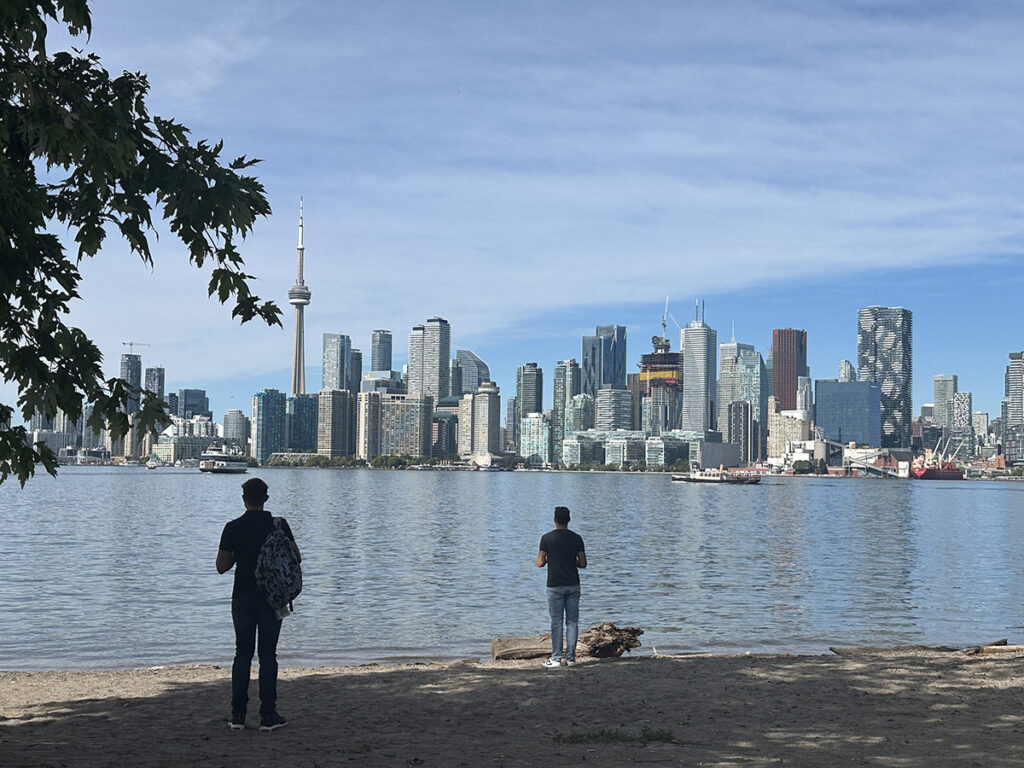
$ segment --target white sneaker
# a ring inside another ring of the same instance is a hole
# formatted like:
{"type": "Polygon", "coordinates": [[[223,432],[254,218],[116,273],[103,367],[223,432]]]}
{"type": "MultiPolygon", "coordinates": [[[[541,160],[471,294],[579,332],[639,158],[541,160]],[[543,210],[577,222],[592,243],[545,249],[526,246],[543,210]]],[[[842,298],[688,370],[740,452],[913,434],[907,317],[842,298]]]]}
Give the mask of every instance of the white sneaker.
{"type": "Polygon", "coordinates": [[[577,662],[574,660],[568,660],[564,663],[567,667],[571,667],[575,666],[577,662]]]}
{"type": "Polygon", "coordinates": [[[546,668],[557,668],[561,666],[562,662],[554,657],[546,659],[542,666],[546,668]]]}

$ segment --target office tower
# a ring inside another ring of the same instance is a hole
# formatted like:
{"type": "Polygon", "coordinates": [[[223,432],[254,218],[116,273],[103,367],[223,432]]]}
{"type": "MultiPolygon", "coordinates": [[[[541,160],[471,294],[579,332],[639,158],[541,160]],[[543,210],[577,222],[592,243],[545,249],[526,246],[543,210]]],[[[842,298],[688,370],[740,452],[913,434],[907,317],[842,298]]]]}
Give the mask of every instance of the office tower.
{"type": "Polygon", "coordinates": [[[559,361],[554,369],[553,388],[553,398],[551,420],[552,461],[561,462],[561,443],[565,436],[565,423],[564,414],[567,406],[573,397],[581,392],[581,369],[575,359],[559,361]]]}
{"type": "Polygon", "coordinates": [[[462,379],[461,384],[463,393],[475,393],[480,384],[491,379],[490,371],[487,365],[481,358],[471,351],[467,350],[457,350],[456,357],[461,370],[462,379]]]}
{"type": "Polygon", "coordinates": [[[524,458],[526,466],[549,466],[551,462],[551,435],[549,419],[541,412],[532,412],[523,417],[520,424],[521,433],[520,442],[520,453],[524,458]]]}
{"type": "Polygon", "coordinates": [[[453,456],[458,454],[456,433],[458,421],[457,415],[451,412],[434,410],[431,423],[431,457],[446,457],[453,456]]]}
{"type": "Polygon", "coordinates": [[[843,359],[839,364],[838,381],[841,383],[856,381],[857,379],[856,370],[851,361],[843,359]]]}
{"type": "Polygon", "coordinates": [[[314,453],[318,451],[318,426],[319,394],[315,393],[296,395],[288,397],[286,411],[286,449],[293,452],[308,453],[314,453]]]}
{"type": "Polygon", "coordinates": [[[1004,382],[1004,412],[1002,416],[1004,429],[1024,425],[1024,352],[1010,352],[1009,357],[1009,363],[1006,368],[1004,382]]]}
{"type": "MultiPolygon", "coordinates": [[[[682,404],[682,354],[671,352],[668,340],[659,336],[652,337],[653,352],[642,355],[640,362],[640,372],[636,378],[643,396],[640,427],[650,435],[658,436],[679,427],[682,404]]],[[[635,413],[633,419],[635,427],[635,413]]]]}
{"type": "Polygon", "coordinates": [[[543,411],[543,372],[536,362],[531,362],[517,367],[516,380],[517,425],[516,431],[519,436],[519,442],[517,442],[517,452],[521,441],[521,429],[522,419],[532,413],[539,413],[543,411]]]}
{"type": "Polygon", "coordinates": [[[461,398],[464,393],[462,385],[462,373],[461,366],[457,358],[452,358],[449,362],[449,391],[447,396],[457,398],[461,398]]]}
{"type": "Polygon", "coordinates": [[[595,327],[595,336],[582,336],[581,359],[581,392],[594,396],[603,384],[626,385],[626,326],[607,325],[595,327]]]}
{"type": "Polygon", "coordinates": [[[826,379],[815,381],[816,424],[826,440],[843,444],[854,443],[860,446],[879,447],[881,440],[881,390],[878,384],[871,382],[844,382],[826,379]]]}
{"type": "Polygon", "coordinates": [[[129,393],[125,413],[130,415],[140,410],[140,392],[142,385],[142,373],[141,356],[134,354],[121,354],[120,377],[126,381],[129,393]]]}
{"type": "Polygon", "coordinates": [[[358,349],[351,349],[350,354],[350,362],[347,379],[348,383],[347,389],[353,393],[359,393],[362,376],[362,352],[358,349]]]}
{"type": "Polygon", "coordinates": [[[360,392],[357,398],[357,425],[356,454],[357,458],[369,461],[380,455],[381,433],[381,393],[374,391],[360,392]]]}
{"type": "Polygon", "coordinates": [[[322,390],[318,396],[317,429],[317,454],[332,457],[350,456],[355,453],[354,437],[355,415],[355,401],[352,391],[347,390],[322,390]]]}
{"type": "Polygon", "coordinates": [[[285,445],[286,395],[275,389],[262,389],[252,398],[252,415],[251,420],[253,456],[259,464],[263,465],[271,454],[283,450],[285,445]]]}
{"type": "Polygon", "coordinates": [[[772,394],[778,401],[780,410],[797,410],[797,377],[807,376],[807,338],[806,331],[789,328],[773,329],[772,344],[772,394]]]}
{"type": "Polygon", "coordinates": [[[432,431],[431,426],[434,402],[432,396],[420,393],[404,395],[381,395],[381,455],[417,458],[430,456],[432,431]]]}
{"type": "Polygon", "coordinates": [[[741,400],[735,400],[729,404],[724,423],[720,425],[723,432],[729,435],[727,442],[740,446],[741,463],[748,465],[759,462],[762,458],[760,430],[760,425],[755,416],[754,406],[749,401],[741,400]]]}
{"type": "Polygon", "coordinates": [[[351,341],[349,336],[341,333],[323,333],[322,367],[322,390],[339,390],[348,388],[350,381],[349,375],[351,368],[351,341]]]}
{"type": "Polygon", "coordinates": [[[371,371],[390,371],[392,368],[392,335],[390,330],[379,329],[372,331],[371,338],[371,371]]]}
{"type": "Polygon", "coordinates": [[[310,303],[311,293],[304,283],[303,276],[303,265],[304,257],[302,201],[300,197],[300,210],[298,232],[297,257],[297,279],[295,284],[288,292],[289,303],[295,307],[295,327],[292,376],[290,392],[291,396],[305,394],[304,350],[304,308],[310,303]]]}
{"type": "Polygon", "coordinates": [[[162,367],[151,367],[145,369],[145,389],[156,394],[159,399],[163,401],[165,394],[165,369],[162,367]]]}
{"type": "Polygon", "coordinates": [[[683,370],[683,383],[681,427],[684,431],[704,432],[715,428],[717,417],[716,375],[717,333],[702,319],[695,319],[687,324],[680,332],[683,370]]]}
{"type": "Polygon", "coordinates": [[[46,416],[44,412],[38,411],[31,416],[29,423],[29,431],[37,431],[42,430],[49,431],[53,429],[54,420],[46,416]]]}
{"type": "Polygon", "coordinates": [[[813,421],[814,407],[811,380],[809,376],[799,376],[797,382],[796,410],[803,414],[802,418],[813,421]]]}
{"type": "Polygon", "coordinates": [[[191,419],[195,416],[205,416],[212,419],[212,412],[209,407],[209,401],[204,389],[179,389],[177,397],[177,403],[178,407],[177,414],[180,418],[187,419],[191,419]]]}
{"type": "Polygon", "coordinates": [[[570,437],[573,433],[592,429],[595,425],[595,402],[593,396],[582,393],[571,398],[570,402],[565,411],[565,438],[570,437]]]}
{"type": "Polygon", "coordinates": [[[933,385],[933,417],[938,424],[950,430],[953,426],[952,411],[953,396],[958,393],[958,375],[941,374],[934,376],[933,385]]]}
{"type": "MultiPolygon", "coordinates": [[[[730,407],[733,402],[746,401],[743,377],[744,369],[741,359],[741,353],[749,356],[756,353],[752,345],[739,343],[734,340],[719,345],[719,373],[717,393],[719,405],[718,410],[718,424],[724,438],[729,442],[736,442],[728,438],[728,431],[730,407]]],[[[755,414],[753,418],[757,419],[759,414],[755,414]]]]}
{"type": "Polygon", "coordinates": [[[610,384],[605,384],[599,389],[595,404],[595,426],[598,430],[607,431],[620,429],[625,431],[630,428],[632,417],[631,406],[632,400],[631,395],[624,385],[618,386],[610,384]]]}
{"type": "Polygon", "coordinates": [[[976,438],[981,441],[987,437],[989,428],[989,418],[988,413],[981,411],[977,411],[972,414],[972,424],[976,438]]]}
{"type": "Polygon", "coordinates": [[[912,414],[913,326],[912,312],[901,307],[894,308],[874,306],[858,310],[858,377],[860,381],[875,381],[881,387],[881,447],[897,448],[910,446],[912,414]]]}
{"type": "Polygon", "coordinates": [[[177,415],[178,411],[178,394],[170,391],[166,396],[167,410],[168,414],[173,415],[177,415]]]}
{"type": "Polygon", "coordinates": [[[739,362],[741,385],[741,400],[752,403],[754,419],[758,421],[762,439],[767,427],[767,404],[770,387],[770,377],[765,363],[760,353],[753,351],[740,350],[739,362]]]}
{"type": "Polygon", "coordinates": [[[506,409],[504,445],[505,452],[511,453],[515,453],[518,436],[516,427],[517,423],[518,403],[515,396],[511,396],[506,401],[506,409]]]}
{"type": "Polygon", "coordinates": [[[434,317],[421,326],[414,326],[409,337],[409,364],[407,384],[407,390],[409,394],[421,393],[430,395],[435,401],[447,395],[449,387],[450,360],[450,326],[444,318],[434,317]]]}
{"type": "Polygon", "coordinates": [[[239,409],[231,409],[226,412],[223,421],[223,434],[225,441],[240,447],[244,448],[249,440],[251,425],[250,419],[239,409]]]}

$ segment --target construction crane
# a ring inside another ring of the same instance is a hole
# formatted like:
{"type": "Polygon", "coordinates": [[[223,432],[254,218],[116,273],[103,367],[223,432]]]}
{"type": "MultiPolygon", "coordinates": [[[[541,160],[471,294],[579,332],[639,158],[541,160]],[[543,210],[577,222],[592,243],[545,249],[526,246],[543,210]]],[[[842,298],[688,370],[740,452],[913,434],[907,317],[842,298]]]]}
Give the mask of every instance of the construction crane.
{"type": "Polygon", "coordinates": [[[122,342],[122,346],[129,346],[129,354],[133,354],[133,346],[152,346],[148,343],[129,341],[127,342],[122,342]]]}

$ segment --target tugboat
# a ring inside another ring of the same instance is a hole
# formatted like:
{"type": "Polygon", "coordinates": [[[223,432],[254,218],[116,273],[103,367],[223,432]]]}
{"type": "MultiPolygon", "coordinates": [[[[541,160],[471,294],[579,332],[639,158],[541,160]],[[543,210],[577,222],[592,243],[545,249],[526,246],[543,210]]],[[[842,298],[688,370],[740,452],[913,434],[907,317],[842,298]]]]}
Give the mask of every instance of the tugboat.
{"type": "Polygon", "coordinates": [[[236,449],[229,450],[227,445],[217,447],[210,447],[202,453],[198,466],[200,472],[213,473],[245,473],[247,469],[247,461],[245,456],[236,449]]]}
{"type": "Polygon", "coordinates": [[[963,469],[955,461],[951,461],[946,458],[945,451],[950,442],[948,439],[943,451],[938,451],[938,444],[934,451],[927,452],[925,456],[918,458],[910,468],[911,476],[916,479],[931,480],[962,480],[964,476],[963,469]]]}

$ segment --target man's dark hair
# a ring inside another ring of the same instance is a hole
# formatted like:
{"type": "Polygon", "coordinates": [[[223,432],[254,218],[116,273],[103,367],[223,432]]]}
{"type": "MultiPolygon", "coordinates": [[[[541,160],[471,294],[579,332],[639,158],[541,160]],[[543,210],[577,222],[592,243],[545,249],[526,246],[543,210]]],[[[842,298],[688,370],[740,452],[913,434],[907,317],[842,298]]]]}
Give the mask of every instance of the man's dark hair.
{"type": "Polygon", "coordinates": [[[268,486],[261,478],[251,478],[242,484],[243,494],[243,501],[248,504],[259,504],[265,502],[268,498],[268,486]]]}
{"type": "Polygon", "coordinates": [[[562,506],[556,506],[554,512],[554,519],[557,524],[566,525],[570,522],[570,512],[568,507],[562,506]]]}

